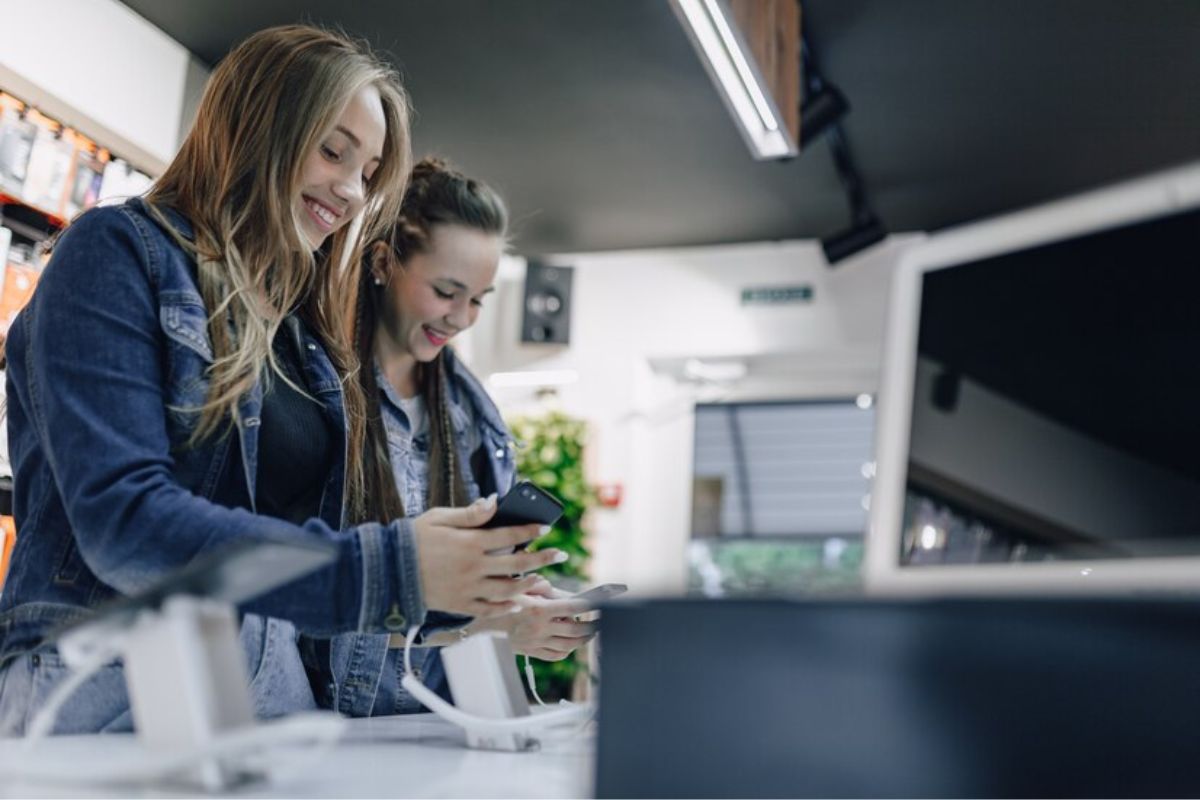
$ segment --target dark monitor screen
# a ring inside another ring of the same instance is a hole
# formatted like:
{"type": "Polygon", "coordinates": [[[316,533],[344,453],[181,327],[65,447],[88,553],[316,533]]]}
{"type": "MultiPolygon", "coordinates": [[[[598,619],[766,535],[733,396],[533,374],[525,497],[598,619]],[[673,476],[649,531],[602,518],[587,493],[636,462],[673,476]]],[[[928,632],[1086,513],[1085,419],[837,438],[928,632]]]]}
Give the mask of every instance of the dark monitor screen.
{"type": "Polygon", "coordinates": [[[921,279],[919,323],[903,521],[902,564],[921,565],[1021,561],[1120,559],[1200,555],[1200,417],[1195,408],[1200,393],[1200,211],[1193,210],[925,272],[921,279]]]}
{"type": "Polygon", "coordinates": [[[601,617],[601,678],[596,796],[600,797],[1195,797],[1200,784],[1200,604],[1179,600],[958,599],[931,601],[658,601],[613,605],[601,617]]]}

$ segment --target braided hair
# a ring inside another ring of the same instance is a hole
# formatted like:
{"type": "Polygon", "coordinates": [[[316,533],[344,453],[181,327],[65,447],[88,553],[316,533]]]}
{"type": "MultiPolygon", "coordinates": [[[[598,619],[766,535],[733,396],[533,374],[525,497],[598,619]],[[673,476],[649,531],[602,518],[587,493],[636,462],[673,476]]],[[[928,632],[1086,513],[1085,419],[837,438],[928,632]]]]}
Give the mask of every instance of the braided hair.
{"type": "MultiPolygon", "coordinates": [[[[508,215],[502,199],[488,185],[465,176],[440,159],[424,158],[414,167],[398,218],[384,239],[402,263],[412,256],[428,250],[434,226],[452,224],[503,237],[507,231],[508,215]]],[[[403,502],[396,487],[380,408],[379,389],[375,384],[374,343],[379,316],[379,288],[371,284],[369,264],[362,271],[355,325],[355,343],[363,366],[358,375],[368,399],[364,462],[365,470],[363,502],[371,518],[384,522],[405,515],[403,502]]],[[[470,465],[461,465],[449,409],[449,380],[444,349],[431,363],[417,363],[416,382],[430,419],[429,492],[427,507],[468,505],[469,501],[463,470],[470,465]]]]}

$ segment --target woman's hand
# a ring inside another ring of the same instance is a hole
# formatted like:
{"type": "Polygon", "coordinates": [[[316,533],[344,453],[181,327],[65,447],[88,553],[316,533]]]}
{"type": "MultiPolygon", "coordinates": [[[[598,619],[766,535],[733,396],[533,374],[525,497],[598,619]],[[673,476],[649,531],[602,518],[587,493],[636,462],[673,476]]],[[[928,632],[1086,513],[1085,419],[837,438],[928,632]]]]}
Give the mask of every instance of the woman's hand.
{"type": "Polygon", "coordinates": [[[542,578],[539,583],[516,600],[522,606],[516,613],[470,624],[467,632],[471,634],[488,630],[506,632],[513,652],[549,661],[562,660],[593,637],[596,633],[595,622],[576,622],[575,617],[590,610],[587,603],[571,599],[569,595],[554,588],[542,578]]]}
{"type": "Polygon", "coordinates": [[[492,529],[479,529],[496,513],[495,495],[462,508],[434,508],[417,517],[414,522],[420,578],[426,606],[433,609],[484,619],[523,610],[516,601],[520,596],[546,582],[539,576],[526,574],[554,563],[565,561],[568,554],[556,549],[510,552],[515,547],[526,544],[541,535],[541,526],[536,524],[492,529]]]}

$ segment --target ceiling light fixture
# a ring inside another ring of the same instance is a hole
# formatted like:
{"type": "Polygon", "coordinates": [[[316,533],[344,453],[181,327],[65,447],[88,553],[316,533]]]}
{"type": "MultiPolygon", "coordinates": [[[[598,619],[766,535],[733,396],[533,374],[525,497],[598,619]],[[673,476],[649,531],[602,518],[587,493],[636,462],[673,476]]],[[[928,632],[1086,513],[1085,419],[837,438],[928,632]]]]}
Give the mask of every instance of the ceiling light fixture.
{"type": "Polygon", "coordinates": [[[805,97],[801,110],[802,146],[807,147],[820,136],[827,141],[830,153],[849,206],[851,219],[849,227],[822,239],[820,243],[828,265],[831,266],[885,239],[889,232],[873,208],[841,122],[850,107],[844,95],[832,84],[825,80],[807,40],[802,37],[801,52],[805,97]]]}
{"type": "Polygon", "coordinates": [[[801,107],[800,148],[804,149],[823,134],[829,126],[839,121],[849,110],[849,103],[839,89],[831,84],[826,84],[814,91],[810,89],[801,107]]]}
{"type": "Polygon", "coordinates": [[[699,359],[692,358],[685,361],[683,373],[685,379],[694,381],[712,383],[726,383],[735,382],[744,378],[748,373],[748,366],[744,361],[738,360],[714,361],[703,361],[699,359]]]}
{"type": "Polygon", "coordinates": [[[754,158],[758,161],[793,157],[799,152],[789,132],[779,123],[782,118],[753,61],[744,40],[730,21],[730,11],[723,0],[672,0],[672,5],[685,27],[707,70],[739,128],[754,158]]]}
{"type": "Polygon", "coordinates": [[[560,386],[574,383],[579,380],[579,373],[574,370],[535,370],[531,371],[501,372],[493,373],[488,377],[488,384],[494,389],[520,387],[549,387],[560,386]]]}
{"type": "Polygon", "coordinates": [[[838,123],[850,109],[849,103],[843,93],[834,85],[825,79],[818,66],[809,46],[807,37],[801,36],[801,62],[800,79],[804,89],[803,97],[800,108],[800,148],[804,149],[819,138],[833,125],[838,123]]]}

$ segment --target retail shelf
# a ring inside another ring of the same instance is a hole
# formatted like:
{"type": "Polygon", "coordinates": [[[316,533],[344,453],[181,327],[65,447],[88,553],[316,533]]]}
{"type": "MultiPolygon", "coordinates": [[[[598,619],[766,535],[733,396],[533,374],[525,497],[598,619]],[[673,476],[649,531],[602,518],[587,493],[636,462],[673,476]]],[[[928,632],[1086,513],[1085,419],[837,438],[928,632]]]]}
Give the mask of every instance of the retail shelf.
{"type": "MultiPolygon", "coordinates": [[[[28,209],[35,212],[43,217],[54,226],[58,228],[65,227],[66,223],[65,219],[57,214],[41,207],[32,204],[17,196],[4,192],[0,192],[0,206],[14,205],[28,209]]],[[[5,226],[12,227],[7,221],[5,226]]]]}

